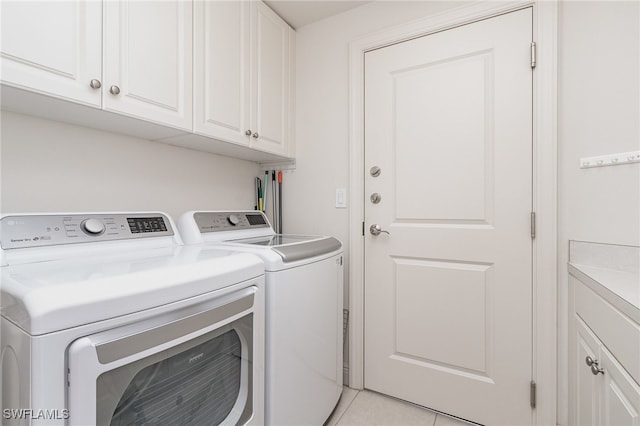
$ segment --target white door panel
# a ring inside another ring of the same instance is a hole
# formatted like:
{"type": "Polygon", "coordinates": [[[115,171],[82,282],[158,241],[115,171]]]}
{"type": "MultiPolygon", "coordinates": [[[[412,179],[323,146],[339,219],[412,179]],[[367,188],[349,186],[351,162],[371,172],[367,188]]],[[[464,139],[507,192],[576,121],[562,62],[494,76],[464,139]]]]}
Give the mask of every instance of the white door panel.
{"type": "Polygon", "coordinates": [[[65,1],[3,1],[1,5],[1,26],[2,30],[0,54],[1,58],[2,82],[15,86],[98,107],[101,105],[101,91],[90,87],[91,80],[102,80],[101,66],[102,22],[101,2],[65,1]]]}
{"type": "Polygon", "coordinates": [[[255,93],[255,101],[252,114],[256,129],[257,135],[252,143],[254,147],[267,151],[286,155],[288,146],[289,106],[290,89],[289,85],[290,75],[289,59],[291,54],[290,47],[291,28],[267,6],[260,2],[256,2],[253,11],[254,42],[253,46],[252,57],[256,62],[252,82],[255,93]]]}
{"type": "Polygon", "coordinates": [[[215,1],[197,1],[194,5],[195,9],[194,18],[195,33],[194,55],[195,71],[195,112],[194,130],[199,133],[244,145],[249,145],[250,139],[244,132],[251,130],[250,119],[250,29],[249,14],[246,9],[250,6],[245,2],[215,1]]]}
{"type": "Polygon", "coordinates": [[[173,1],[156,2],[134,1],[110,1],[104,3],[105,19],[104,55],[105,64],[103,108],[188,130],[192,128],[192,2],[173,1]],[[117,86],[119,93],[115,94],[111,92],[111,86],[117,86]]]}
{"type": "Polygon", "coordinates": [[[365,53],[365,170],[378,165],[382,170],[380,177],[365,176],[366,228],[375,223],[390,234],[365,235],[365,387],[484,424],[528,424],[532,421],[529,400],[532,354],[531,338],[532,246],[529,223],[532,201],[532,80],[530,54],[532,11],[527,9],[365,53]],[[369,194],[376,192],[383,198],[379,204],[369,202],[369,194]]]}

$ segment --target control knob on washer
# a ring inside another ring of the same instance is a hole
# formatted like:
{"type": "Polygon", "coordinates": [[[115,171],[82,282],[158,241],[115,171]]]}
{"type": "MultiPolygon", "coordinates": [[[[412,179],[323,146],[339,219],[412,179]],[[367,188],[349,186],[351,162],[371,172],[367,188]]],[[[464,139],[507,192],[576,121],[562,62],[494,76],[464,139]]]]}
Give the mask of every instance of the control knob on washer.
{"type": "Polygon", "coordinates": [[[83,221],[80,225],[81,229],[87,234],[92,236],[96,236],[102,234],[105,230],[105,226],[100,220],[96,219],[88,219],[83,221]]]}
{"type": "Polygon", "coordinates": [[[239,216],[235,214],[232,214],[228,216],[227,219],[230,224],[234,226],[238,225],[240,221],[240,217],[239,216]]]}

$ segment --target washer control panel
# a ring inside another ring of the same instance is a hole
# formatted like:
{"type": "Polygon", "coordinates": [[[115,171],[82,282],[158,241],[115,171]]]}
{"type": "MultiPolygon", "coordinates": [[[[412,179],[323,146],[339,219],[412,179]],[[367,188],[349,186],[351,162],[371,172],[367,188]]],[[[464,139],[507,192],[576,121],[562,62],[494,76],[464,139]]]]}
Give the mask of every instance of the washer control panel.
{"type": "Polygon", "coordinates": [[[161,236],[174,236],[168,217],[159,213],[142,214],[114,214],[52,215],[28,215],[6,216],[0,220],[0,244],[3,249],[10,249],[48,246],[66,244],[133,239],[161,236]]]}
{"type": "Polygon", "coordinates": [[[269,228],[270,226],[263,212],[255,211],[248,212],[198,212],[194,213],[194,219],[199,229],[200,233],[218,232],[260,228],[269,228]]]}

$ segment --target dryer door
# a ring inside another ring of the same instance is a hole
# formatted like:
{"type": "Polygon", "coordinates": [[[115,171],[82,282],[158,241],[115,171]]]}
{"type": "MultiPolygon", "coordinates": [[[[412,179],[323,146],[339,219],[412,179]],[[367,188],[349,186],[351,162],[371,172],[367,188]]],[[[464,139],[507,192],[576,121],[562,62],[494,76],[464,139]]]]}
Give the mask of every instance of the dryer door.
{"type": "Polygon", "coordinates": [[[70,424],[124,425],[143,424],[207,425],[230,424],[246,424],[257,419],[253,402],[254,370],[253,356],[254,302],[255,288],[249,288],[180,312],[140,323],[78,339],[69,348],[69,392],[70,424]]]}

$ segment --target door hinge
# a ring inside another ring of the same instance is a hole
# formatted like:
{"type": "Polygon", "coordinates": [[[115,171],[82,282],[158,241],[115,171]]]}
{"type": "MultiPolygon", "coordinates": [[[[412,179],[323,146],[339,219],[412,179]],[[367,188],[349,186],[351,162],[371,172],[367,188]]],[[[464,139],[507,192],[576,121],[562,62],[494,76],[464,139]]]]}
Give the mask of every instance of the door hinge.
{"type": "Polygon", "coordinates": [[[534,69],[535,69],[537,64],[536,49],[536,44],[537,43],[533,42],[531,44],[531,68],[534,69]]]}
{"type": "Polygon", "coordinates": [[[362,236],[366,235],[365,234],[365,223],[363,220],[362,225],[362,236]]]}
{"type": "Polygon", "coordinates": [[[536,235],[536,214],[535,212],[531,212],[531,239],[535,239],[536,235]]]}
{"type": "Polygon", "coordinates": [[[531,408],[536,408],[536,385],[535,381],[532,380],[530,383],[530,404],[531,408]]]}

